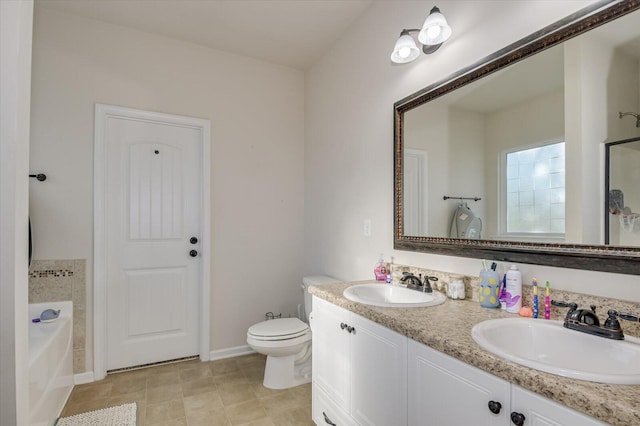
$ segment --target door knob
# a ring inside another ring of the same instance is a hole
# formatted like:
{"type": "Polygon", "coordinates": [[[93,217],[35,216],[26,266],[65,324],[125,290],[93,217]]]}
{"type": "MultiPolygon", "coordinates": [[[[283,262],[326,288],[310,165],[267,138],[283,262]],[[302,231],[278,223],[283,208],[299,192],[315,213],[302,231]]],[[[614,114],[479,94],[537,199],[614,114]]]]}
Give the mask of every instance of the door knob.
{"type": "Polygon", "coordinates": [[[199,253],[195,250],[191,250],[189,253],[190,256],[192,257],[196,257],[198,254],[199,253]]]}
{"type": "Polygon", "coordinates": [[[190,240],[189,240],[191,244],[197,244],[198,242],[198,238],[196,237],[191,237],[190,240]]]}

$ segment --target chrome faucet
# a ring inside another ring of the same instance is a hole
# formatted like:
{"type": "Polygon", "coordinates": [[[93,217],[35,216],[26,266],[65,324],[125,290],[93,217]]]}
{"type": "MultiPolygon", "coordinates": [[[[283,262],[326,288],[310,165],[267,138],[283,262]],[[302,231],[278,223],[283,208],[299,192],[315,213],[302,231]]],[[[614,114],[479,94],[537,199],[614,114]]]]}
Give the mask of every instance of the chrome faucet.
{"type": "Polygon", "coordinates": [[[574,303],[561,302],[553,300],[550,303],[555,306],[569,308],[564,321],[564,327],[589,334],[616,340],[623,340],[624,336],[623,331],[618,318],[634,322],[640,322],[640,317],[629,313],[619,313],[614,310],[609,310],[607,319],[602,327],[596,313],[596,306],[592,305],[590,310],[584,309],[578,309],[578,305],[574,303]]]}

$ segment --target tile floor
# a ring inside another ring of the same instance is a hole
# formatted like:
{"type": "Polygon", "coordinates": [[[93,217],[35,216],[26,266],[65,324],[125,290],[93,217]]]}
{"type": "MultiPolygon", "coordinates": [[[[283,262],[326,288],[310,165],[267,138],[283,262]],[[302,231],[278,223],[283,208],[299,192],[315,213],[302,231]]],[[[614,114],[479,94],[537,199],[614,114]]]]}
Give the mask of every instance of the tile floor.
{"type": "Polygon", "coordinates": [[[283,390],[272,390],[261,386],[266,358],[258,353],[234,358],[203,363],[198,360],[193,360],[108,375],[104,380],[75,387],[61,415],[66,416],[136,401],[138,405],[138,426],[288,426],[315,425],[311,419],[311,384],[283,390]]]}

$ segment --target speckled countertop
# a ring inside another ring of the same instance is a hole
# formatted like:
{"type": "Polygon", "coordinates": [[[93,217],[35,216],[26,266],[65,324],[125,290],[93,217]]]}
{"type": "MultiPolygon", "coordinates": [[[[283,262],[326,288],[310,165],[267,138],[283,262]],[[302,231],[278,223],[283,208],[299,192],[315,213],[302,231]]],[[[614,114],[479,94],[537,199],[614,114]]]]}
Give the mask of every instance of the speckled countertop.
{"type": "Polygon", "coordinates": [[[508,381],[607,423],[618,426],[640,425],[640,386],[603,384],[566,378],[546,373],[516,364],[498,357],[480,347],[471,337],[471,328],[483,320],[515,316],[499,309],[484,309],[476,302],[469,300],[448,300],[440,306],[421,308],[383,308],[366,305],[347,300],[342,296],[344,289],[352,285],[369,281],[310,286],[310,292],[314,295],[373,321],[417,341],[508,381]]]}

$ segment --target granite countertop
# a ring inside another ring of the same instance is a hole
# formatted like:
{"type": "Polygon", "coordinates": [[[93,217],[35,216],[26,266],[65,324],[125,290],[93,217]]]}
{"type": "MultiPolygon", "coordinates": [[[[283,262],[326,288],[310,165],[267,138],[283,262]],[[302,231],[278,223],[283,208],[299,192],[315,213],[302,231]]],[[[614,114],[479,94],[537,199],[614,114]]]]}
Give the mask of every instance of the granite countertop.
{"type": "Polygon", "coordinates": [[[498,357],[480,347],[471,336],[471,330],[474,325],[485,320],[515,316],[499,309],[484,309],[476,302],[469,300],[448,300],[442,305],[423,308],[385,308],[366,305],[350,301],[343,297],[343,290],[350,286],[372,281],[362,281],[323,285],[310,287],[310,293],[316,296],[364,317],[417,341],[503,379],[607,423],[618,426],[640,425],[640,386],[604,384],[566,378],[525,367],[498,357]]]}

